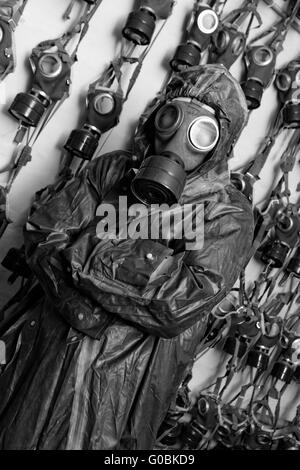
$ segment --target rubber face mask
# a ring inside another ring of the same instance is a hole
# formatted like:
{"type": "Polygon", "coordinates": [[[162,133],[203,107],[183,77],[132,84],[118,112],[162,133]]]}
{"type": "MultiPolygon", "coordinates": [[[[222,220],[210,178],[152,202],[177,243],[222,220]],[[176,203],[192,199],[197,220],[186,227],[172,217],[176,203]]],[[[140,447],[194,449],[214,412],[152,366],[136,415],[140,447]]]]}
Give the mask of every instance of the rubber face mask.
{"type": "Polygon", "coordinates": [[[279,98],[283,106],[283,118],[285,126],[291,128],[300,128],[300,60],[290,62],[284,69],[278,72],[275,82],[279,95],[279,98]]]}
{"type": "Polygon", "coordinates": [[[187,173],[197,168],[215,148],[219,139],[219,123],[212,108],[189,98],[175,98],[158,109],[154,118],[155,133],[154,142],[155,154],[145,159],[132,183],[132,191],[139,200],[146,204],[162,203],[173,204],[178,202],[185,186],[187,173]]]}

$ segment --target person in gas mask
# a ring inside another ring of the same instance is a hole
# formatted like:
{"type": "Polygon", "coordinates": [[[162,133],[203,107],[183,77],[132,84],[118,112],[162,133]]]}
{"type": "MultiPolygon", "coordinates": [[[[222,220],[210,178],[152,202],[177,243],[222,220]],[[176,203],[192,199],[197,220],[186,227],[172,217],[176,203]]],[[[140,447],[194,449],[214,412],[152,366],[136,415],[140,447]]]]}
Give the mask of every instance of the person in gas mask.
{"type": "Polygon", "coordinates": [[[18,319],[0,332],[7,349],[7,364],[0,378],[0,447],[7,449],[152,449],[157,433],[187,369],[191,366],[196,348],[203,338],[209,313],[227,294],[237,279],[247,257],[253,238],[253,217],[250,202],[231,184],[227,163],[233,146],[247,120],[247,106],[240,86],[222,65],[196,66],[175,76],[160,97],[141,118],[134,139],[134,154],[118,151],[104,155],[90,163],[79,176],[41,191],[32,207],[24,233],[27,259],[47,295],[42,299],[20,302],[18,319]],[[128,205],[139,202],[150,213],[158,202],[172,204],[178,208],[191,203],[203,208],[202,229],[204,233],[203,244],[187,248],[188,232],[180,239],[173,236],[176,231],[170,228],[170,236],[160,239],[116,238],[100,233],[104,212],[100,208],[118,207],[119,195],[127,196],[128,205]],[[132,170],[133,162],[137,163],[138,170],[132,170]]]}

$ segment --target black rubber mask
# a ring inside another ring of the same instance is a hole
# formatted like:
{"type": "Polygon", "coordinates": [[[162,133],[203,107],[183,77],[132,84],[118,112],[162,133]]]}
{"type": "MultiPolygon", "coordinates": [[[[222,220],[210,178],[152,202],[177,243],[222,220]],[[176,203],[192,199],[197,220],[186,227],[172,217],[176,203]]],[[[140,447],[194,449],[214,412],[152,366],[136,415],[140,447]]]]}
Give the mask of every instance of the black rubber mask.
{"type": "Polygon", "coordinates": [[[146,204],[157,203],[163,203],[172,204],[177,203],[183,191],[186,181],[186,173],[196,168],[203,162],[216,146],[219,139],[219,124],[213,109],[189,98],[178,98],[166,103],[157,110],[154,122],[155,129],[154,146],[156,154],[145,159],[132,183],[132,189],[137,198],[146,204]]]}

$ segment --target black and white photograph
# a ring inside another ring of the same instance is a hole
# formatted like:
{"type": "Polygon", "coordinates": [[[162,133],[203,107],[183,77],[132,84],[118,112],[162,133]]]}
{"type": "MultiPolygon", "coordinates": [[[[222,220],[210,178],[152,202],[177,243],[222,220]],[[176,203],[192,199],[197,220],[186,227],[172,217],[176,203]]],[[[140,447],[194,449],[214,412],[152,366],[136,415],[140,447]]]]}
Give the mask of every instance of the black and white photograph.
{"type": "Polygon", "coordinates": [[[232,451],[245,455],[254,450],[275,454],[300,448],[300,0],[0,0],[0,450],[7,451],[101,451],[99,464],[135,467],[143,465],[199,465],[203,456],[232,451]]]}

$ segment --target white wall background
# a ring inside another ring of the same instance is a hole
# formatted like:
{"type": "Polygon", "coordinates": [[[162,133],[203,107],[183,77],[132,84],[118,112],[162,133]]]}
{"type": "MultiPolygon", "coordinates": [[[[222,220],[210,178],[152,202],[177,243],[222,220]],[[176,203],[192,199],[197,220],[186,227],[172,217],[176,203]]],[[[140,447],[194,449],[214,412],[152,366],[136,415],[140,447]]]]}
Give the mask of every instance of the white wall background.
{"type": "MultiPolygon", "coordinates": [[[[134,0],[104,0],[92,21],[90,29],[79,50],[78,62],[73,66],[71,96],[59,110],[56,116],[45,129],[34,147],[32,160],[20,173],[11,191],[9,198],[9,216],[12,221],[0,243],[0,262],[10,247],[22,245],[22,226],[36,191],[55,180],[64,142],[72,129],[78,126],[80,113],[80,105],[90,83],[98,77],[106,65],[114,56],[117,50],[122,28],[129,12],[133,9],[134,0]]],[[[66,30],[68,24],[62,20],[62,16],[70,0],[30,0],[15,34],[17,58],[17,67],[15,73],[8,76],[0,88],[0,170],[7,165],[11,158],[13,147],[12,143],[17,127],[16,121],[8,115],[7,109],[17,93],[29,89],[31,75],[28,65],[28,58],[32,49],[38,42],[59,36],[66,30]]],[[[124,108],[119,125],[113,131],[103,148],[102,152],[128,147],[134,126],[139,116],[149,102],[160,89],[167,73],[167,65],[181,39],[187,13],[191,11],[193,0],[177,0],[173,13],[146,59],[140,76],[124,108]]],[[[237,169],[254,156],[266,133],[269,121],[277,105],[276,91],[273,85],[264,94],[260,109],[252,112],[248,124],[235,147],[235,156],[230,163],[232,169],[237,169]]],[[[281,141],[272,153],[262,175],[261,181],[256,184],[255,202],[262,200],[273,181],[276,163],[280,157],[281,141]]],[[[276,68],[279,68],[300,54],[300,34],[291,28],[284,45],[284,51],[278,56],[276,68]]],[[[198,384],[214,373],[219,356],[213,351],[196,366],[194,382],[198,384]]],[[[0,266],[0,306],[6,302],[16,287],[7,285],[8,272],[0,266]]],[[[266,28],[279,17],[261,1],[259,7],[264,23],[261,30],[266,28]]],[[[260,264],[252,262],[247,272],[249,279],[255,279],[261,268],[260,264]]],[[[240,78],[242,62],[238,61],[231,70],[235,78],[240,78]]],[[[298,161],[293,176],[292,188],[300,181],[298,161]]],[[[238,7],[243,2],[229,0],[226,10],[238,7]]],[[[5,184],[6,174],[0,176],[0,184],[5,184]]],[[[257,34],[255,30],[250,37],[257,34]]]]}

